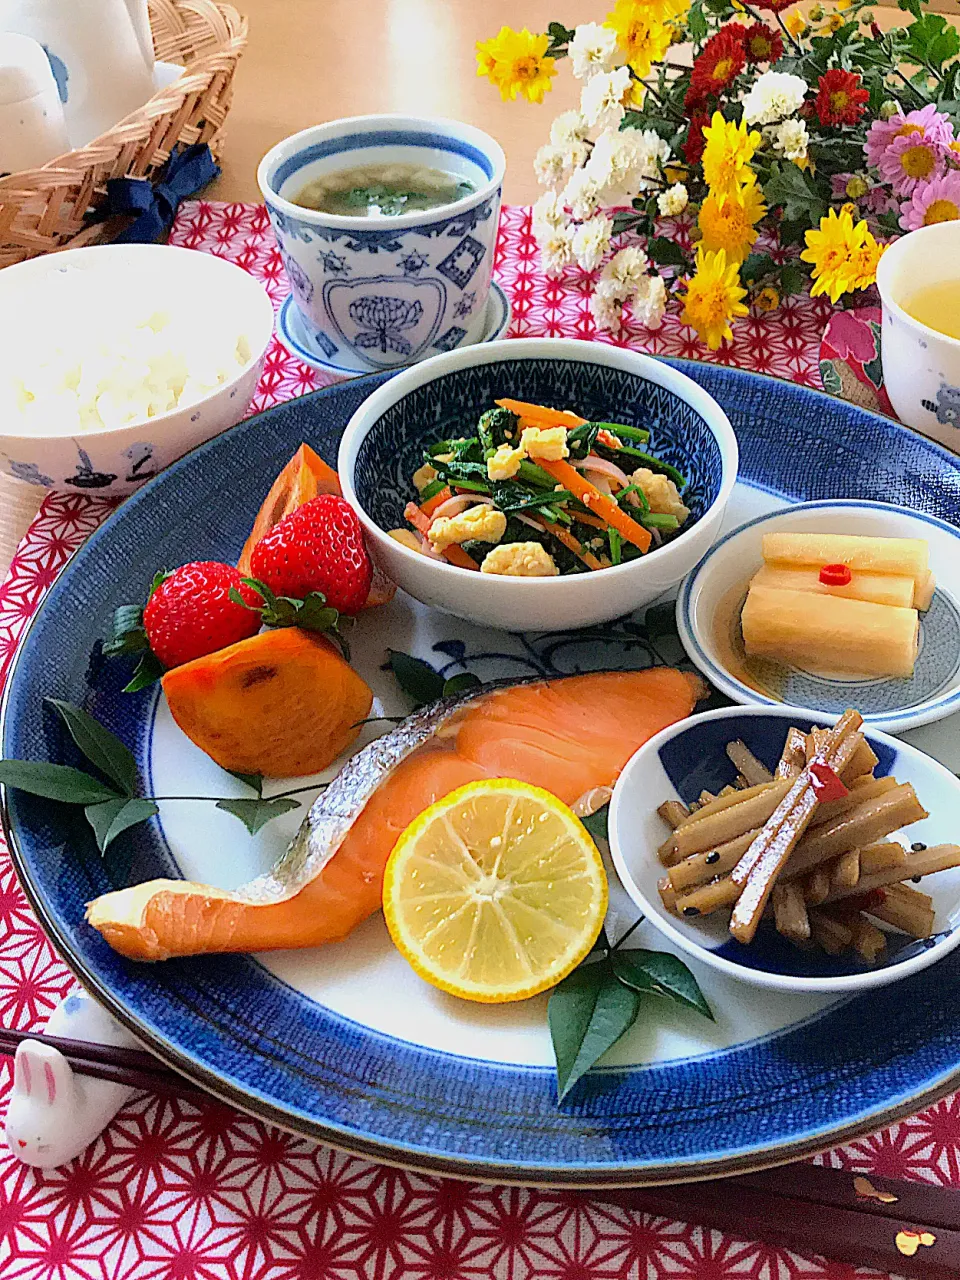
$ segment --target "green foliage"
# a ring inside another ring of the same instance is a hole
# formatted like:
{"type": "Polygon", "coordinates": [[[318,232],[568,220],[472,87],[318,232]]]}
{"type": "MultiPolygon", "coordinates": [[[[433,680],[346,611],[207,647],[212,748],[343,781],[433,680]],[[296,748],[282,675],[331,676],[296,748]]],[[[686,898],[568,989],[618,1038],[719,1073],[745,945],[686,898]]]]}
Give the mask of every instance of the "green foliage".
{"type": "Polygon", "coordinates": [[[806,226],[815,226],[827,211],[826,201],[812,178],[791,162],[775,162],[771,167],[770,177],[763,185],[764,196],[770,207],[782,206],[785,219],[802,221],[806,226]]]}
{"type": "Polygon", "coordinates": [[[238,818],[251,834],[256,834],[270,821],[283,814],[298,809],[300,804],[295,800],[288,798],[266,798],[259,797],[251,799],[221,799],[216,802],[216,808],[238,818]]]}

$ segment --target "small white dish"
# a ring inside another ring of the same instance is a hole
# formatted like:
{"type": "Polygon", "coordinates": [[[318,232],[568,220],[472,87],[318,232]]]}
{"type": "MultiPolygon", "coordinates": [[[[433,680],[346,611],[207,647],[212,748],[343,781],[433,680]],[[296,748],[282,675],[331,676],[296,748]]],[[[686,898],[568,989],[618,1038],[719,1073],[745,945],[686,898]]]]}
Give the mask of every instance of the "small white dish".
{"type": "MultiPolygon", "coordinates": [[[[343,378],[356,377],[370,370],[348,359],[341,363],[326,357],[319,345],[312,337],[294,298],[290,294],[280,307],[276,322],[276,335],[285,348],[295,357],[318,371],[335,374],[343,378]]],[[[504,337],[512,319],[512,307],[506,294],[496,282],[492,282],[486,306],[482,329],[477,344],[492,342],[504,337]]]]}
{"type": "MultiPolygon", "coordinates": [[[[7,411],[0,421],[0,465],[14,477],[41,487],[97,493],[104,496],[127,495],[182,455],[243,419],[250,405],[273,330],[273,308],[265,289],[250,273],[215,255],[167,245],[111,244],[54,253],[9,267],[0,274],[0,314],[35,316],[24,300],[56,285],[58,275],[74,273],[89,293],[102,300],[140,297],[146,310],[154,306],[173,315],[185,314],[199,331],[205,326],[228,326],[246,339],[250,358],[233,376],[197,401],[121,426],[82,430],[69,434],[41,434],[19,429],[18,415],[7,411]]],[[[26,330],[29,340],[42,347],[49,326],[57,326],[60,339],[70,332],[71,317],[55,316],[37,324],[37,336],[26,330]]]]}
{"type": "Polygon", "coordinates": [[[676,613],[680,639],[693,662],[712,684],[739,704],[772,706],[787,704],[810,707],[830,716],[854,705],[871,727],[895,733],[944,718],[960,708],[960,529],[929,515],[877,502],[846,500],[828,500],[798,504],[751,520],[717,542],[681,586],[676,613]],[[926,539],[930,550],[930,566],[937,579],[937,590],[931,608],[920,616],[920,649],[914,675],[910,679],[829,678],[773,663],[751,664],[744,655],[739,616],[751,576],[762,566],[762,536],[772,531],[827,532],[926,539]]]}
{"type": "MultiPolygon", "coordinates": [[[[609,813],[609,840],[615,868],[629,897],[651,922],[686,953],[717,970],[757,986],[792,992],[844,994],[884,985],[922,970],[948,954],[960,943],[960,867],[925,878],[922,887],[935,901],[937,934],[919,942],[902,935],[892,935],[887,962],[868,969],[850,957],[799,950],[763,923],[753,943],[746,947],[730,937],[726,910],[689,922],[671,915],[663,907],[656,883],[665,871],[656,854],[669,830],[655,810],[667,799],[693,800],[703,788],[715,791],[734,780],[736,770],[724,753],[725,743],[740,738],[771,770],[776,764],[790,726],[830,725],[836,718],[793,708],[730,708],[700,713],[667,728],[646,743],[628,762],[615,786],[609,813]]],[[[912,783],[930,817],[907,828],[899,839],[908,845],[918,841],[929,845],[956,842],[960,809],[960,780],[945,767],[912,746],[872,730],[866,738],[878,756],[877,776],[893,774],[899,782],[912,783]]]]}
{"type": "Polygon", "coordinates": [[[353,415],[340,442],[338,468],[344,492],[363,522],[373,556],[388,576],[417,600],[477,623],[509,631],[569,630],[612,620],[648,603],[677,585],[714,541],[735,483],[739,456],[736,438],[724,411],[699,384],[659,360],[622,348],[570,339],[511,339],[434,356],[399,373],[373,392],[353,415]],[[683,495],[693,514],[679,536],[636,560],[593,572],[540,578],[483,574],[419,554],[389,536],[389,530],[404,526],[404,508],[414,495],[412,476],[429,444],[474,429],[480,415],[502,396],[573,409],[594,421],[619,421],[650,429],[648,450],[682,470],[688,482],[683,495]]]}

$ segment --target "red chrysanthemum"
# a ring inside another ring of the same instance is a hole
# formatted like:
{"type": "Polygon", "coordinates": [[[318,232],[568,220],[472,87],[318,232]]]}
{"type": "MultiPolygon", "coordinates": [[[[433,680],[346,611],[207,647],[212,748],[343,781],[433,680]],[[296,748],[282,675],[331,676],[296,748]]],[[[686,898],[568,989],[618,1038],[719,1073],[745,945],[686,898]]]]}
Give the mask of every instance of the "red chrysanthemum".
{"type": "Polygon", "coordinates": [[[794,3],[794,0],[754,0],[755,7],[764,10],[776,13],[781,12],[794,3]]]}
{"type": "Polygon", "coordinates": [[[750,64],[763,63],[775,64],[782,56],[784,49],[781,35],[760,21],[745,29],[743,44],[746,60],[750,64]]]}
{"type": "Polygon", "coordinates": [[[705,146],[705,140],[703,134],[703,129],[710,121],[710,115],[705,112],[693,112],[686,140],[683,145],[684,156],[689,165],[694,166],[698,163],[702,157],[705,146]]]}
{"type": "Polygon", "coordinates": [[[745,66],[744,36],[745,28],[729,23],[708,40],[693,65],[690,84],[687,95],[688,106],[695,102],[704,102],[711,95],[716,96],[729,87],[745,66]]]}
{"type": "Polygon", "coordinates": [[[844,124],[855,125],[864,113],[869,96],[868,91],[862,87],[862,81],[859,75],[840,69],[831,69],[820,77],[815,105],[820,123],[826,127],[844,124]]]}

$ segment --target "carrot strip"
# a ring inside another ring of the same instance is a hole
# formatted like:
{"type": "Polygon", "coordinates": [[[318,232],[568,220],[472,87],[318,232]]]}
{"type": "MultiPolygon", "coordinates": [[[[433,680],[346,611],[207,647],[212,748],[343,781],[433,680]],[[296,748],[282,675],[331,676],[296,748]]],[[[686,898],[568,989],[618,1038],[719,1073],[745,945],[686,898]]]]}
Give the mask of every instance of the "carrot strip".
{"type": "Polygon", "coordinates": [[[459,567],[471,570],[478,571],[480,567],[474,559],[460,546],[456,544],[451,544],[440,553],[452,564],[459,567]]]}
{"type": "Polygon", "coordinates": [[[547,530],[580,559],[592,570],[598,570],[603,567],[598,558],[591,552],[585,549],[575,536],[561,526],[548,521],[545,517],[540,516],[539,521],[543,526],[547,530]]]}
{"type": "Polygon", "coordinates": [[[551,426],[561,425],[570,429],[584,424],[587,420],[569,411],[562,411],[531,403],[507,398],[496,400],[496,404],[516,414],[532,425],[551,426]]]}
{"type": "Polygon", "coordinates": [[[404,509],[404,517],[411,524],[421,533],[426,535],[429,529],[431,521],[427,515],[414,502],[408,502],[404,509]]]}
{"type": "Polygon", "coordinates": [[[576,512],[571,512],[572,517],[579,522],[595,528],[605,533],[609,527],[607,523],[598,517],[586,513],[576,512]]]}
{"type": "Polygon", "coordinates": [[[452,496],[449,486],[445,486],[432,497],[421,504],[421,510],[424,515],[428,517],[432,516],[434,512],[441,504],[452,496]]]}
{"type": "Polygon", "coordinates": [[[600,516],[630,542],[644,552],[648,550],[652,541],[651,534],[626,514],[610,496],[604,494],[582,476],[577,470],[564,460],[550,460],[538,458],[537,463],[593,512],[600,516]]]}

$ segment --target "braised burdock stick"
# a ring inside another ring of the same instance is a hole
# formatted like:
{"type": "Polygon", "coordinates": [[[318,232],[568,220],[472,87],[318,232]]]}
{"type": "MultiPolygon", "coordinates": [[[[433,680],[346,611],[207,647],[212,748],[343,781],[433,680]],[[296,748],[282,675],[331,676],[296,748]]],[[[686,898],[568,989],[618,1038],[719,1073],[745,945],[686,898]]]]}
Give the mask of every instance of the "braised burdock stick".
{"type": "Polygon", "coordinates": [[[754,828],[740,836],[711,850],[692,855],[674,864],[669,870],[669,880],[679,893],[727,874],[732,871],[758,832],[758,828],[754,828]]]}
{"type": "MultiPolygon", "coordinates": [[[[907,860],[907,855],[902,845],[894,841],[881,841],[859,849],[861,878],[897,866],[903,867],[907,860]]],[[[908,873],[901,871],[901,878],[908,873]]]]}
{"type": "Polygon", "coordinates": [[[728,757],[749,785],[757,785],[772,781],[773,776],[763,763],[754,755],[742,740],[737,740],[727,744],[725,749],[728,757]]]}
{"type": "Polygon", "coordinates": [[[874,778],[868,774],[850,784],[849,794],[841,799],[821,803],[810,824],[808,835],[826,823],[836,820],[868,799],[872,799],[894,789],[899,785],[893,776],[874,778]]]}
{"type": "MultiPolygon", "coordinates": [[[[909,879],[937,873],[960,865],[960,844],[942,844],[917,852],[906,853],[903,863],[869,874],[862,874],[855,889],[830,893],[829,901],[837,901],[852,896],[869,893],[872,889],[881,888],[909,879]]],[[[862,863],[865,850],[860,852],[862,863]]]]}
{"type": "Polygon", "coordinates": [[[709,914],[722,908],[732,906],[737,900],[741,891],[740,887],[734,883],[731,876],[725,876],[716,880],[676,896],[674,911],[681,916],[693,917],[709,914]]]}
{"type": "Polygon", "coordinates": [[[730,927],[732,935],[744,944],[752,941],[779,873],[805,831],[818,804],[818,798],[811,773],[811,765],[824,766],[839,774],[847,766],[863,739],[859,730],[863,719],[856,711],[848,710],[828,733],[814,759],[802,772],[731,875],[734,883],[743,887],[731,917],[730,927]]]}
{"type": "Polygon", "coordinates": [[[657,814],[673,829],[680,825],[690,817],[690,810],[680,800],[669,800],[658,806],[657,814]]]}
{"type": "Polygon", "coordinates": [[[794,778],[800,773],[806,761],[805,750],[806,737],[798,728],[790,728],[782,754],[775,771],[775,778],[794,778]]]}
{"type": "MultiPolygon", "coordinates": [[[[749,828],[750,823],[741,821],[739,806],[769,793],[772,787],[779,784],[768,783],[714,798],[710,803],[698,808],[691,807],[691,812],[675,827],[675,831],[692,829],[696,825],[709,819],[716,822],[696,851],[708,850],[712,845],[722,844],[749,828]],[[733,806],[738,806],[738,818],[728,827],[728,819],[720,819],[733,806]]],[[[672,835],[659,847],[658,856],[664,865],[671,866],[688,854],[679,851],[676,833],[672,835]]],[[[765,809],[775,807],[776,800],[774,795],[755,810],[747,813],[755,813],[752,825],[760,827],[768,815],[765,809]]],[[[698,842],[685,836],[684,844],[688,849],[698,842]]]]}
{"type": "MultiPolygon", "coordinates": [[[[829,868],[823,867],[817,867],[809,874],[803,882],[803,895],[806,902],[812,905],[818,905],[826,902],[831,890],[831,876],[829,868]]],[[[791,880],[784,883],[793,883],[791,880]]]]}
{"type": "Polygon", "coordinates": [[[842,854],[827,868],[829,875],[829,890],[853,889],[860,879],[860,854],[859,849],[853,848],[842,854]]]}
{"type": "Polygon", "coordinates": [[[818,908],[814,908],[809,913],[812,936],[819,946],[830,955],[839,955],[850,946],[853,940],[853,930],[846,925],[818,908]]]}
{"type": "Polygon", "coordinates": [[[900,784],[880,795],[864,801],[835,820],[810,830],[798,844],[782,874],[787,878],[795,878],[848,850],[872,844],[893,832],[929,816],[919,801],[911,784],[900,784]]]}
{"type": "Polygon", "coordinates": [[[795,883],[779,884],[774,887],[772,898],[776,928],[781,935],[796,943],[808,942],[812,934],[807,906],[799,885],[795,883]]]}
{"type": "Polygon", "coordinates": [[[754,789],[723,798],[731,802],[727,807],[697,816],[676,829],[672,839],[677,861],[692,854],[711,850],[755,828],[761,828],[782,802],[791,785],[788,779],[766,785],[761,789],[754,789]]]}
{"type": "Polygon", "coordinates": [[[929,896],[899,883],[872,891],[881,901],[869,903],[861,908],[868,914],[902,932],[917,938],[930,937],[934,930],[935,916],[932,900],[929,896]]]}

